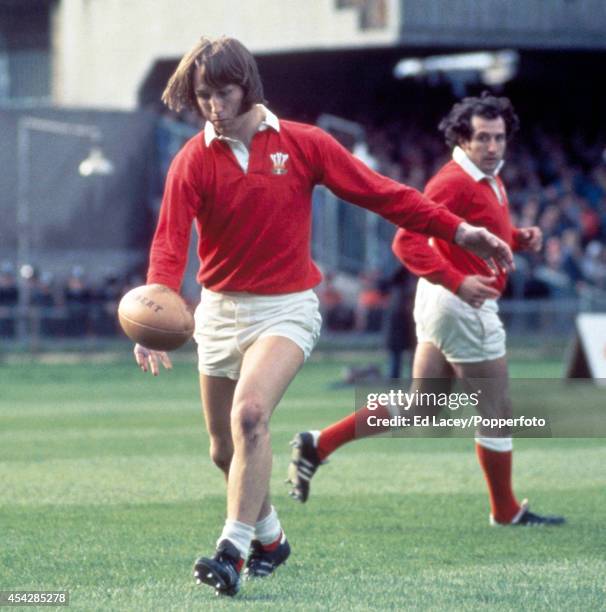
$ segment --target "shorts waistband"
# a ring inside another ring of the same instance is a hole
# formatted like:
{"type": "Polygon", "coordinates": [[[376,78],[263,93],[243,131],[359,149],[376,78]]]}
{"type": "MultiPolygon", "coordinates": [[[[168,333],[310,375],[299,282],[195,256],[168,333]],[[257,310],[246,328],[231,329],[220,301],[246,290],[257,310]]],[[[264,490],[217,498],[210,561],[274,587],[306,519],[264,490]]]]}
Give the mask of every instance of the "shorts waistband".
{"type": "MultiPolygon", "coordinates": [[[[472,308],[467,303],[462,300],[459,296],[453,293],[448,289],[441,285],[436,283],[432,283],[423,278],[419,279],[417,290],[420,295],[431,296],[437,297],[438,296],[444,295],[448,298],[453,299],[460,302],[463,308],[472,308]]],[[[498,299],[486,299],[481,307],[477,311],[483,311],[498,312],[499,310],[498,299]]]]}
{"type": "Polygon", "coordinates": [[[203,287],[201,293],[202,299],[209,301],[220,301],[225,300],[236,301],[240,303],[254,302],[258,304],[263,303],[277,303],[290,301],[293,299],[304,298],[311,296],[315,296],[313,289],[309,289],[297,292],[282,294],[257,294],[245,292],[237,292],[229,291],[217,292],[203,287]]]}

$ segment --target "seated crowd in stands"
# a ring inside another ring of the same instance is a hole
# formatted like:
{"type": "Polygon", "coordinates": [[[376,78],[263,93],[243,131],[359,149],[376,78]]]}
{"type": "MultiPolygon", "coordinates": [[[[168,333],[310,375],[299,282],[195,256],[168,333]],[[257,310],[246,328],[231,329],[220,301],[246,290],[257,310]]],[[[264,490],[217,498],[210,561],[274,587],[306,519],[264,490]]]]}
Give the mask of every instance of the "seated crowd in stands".
{"type": "MultiPolygon", "coordinates": [[[[502,175],[508,194],[514,224],[520,226],[539,225],[543,231],[545,247],[540,254],[517,254],[518,272],[512,277],[505,297],[575,297],[585,289],[606,290],[606,143],[604,139],[591,142],[577,134],[569,138],[557,137],[537,129],[527,138],[517,135],[508,152],[502,175]]],[[[422,190],[428,180],[447,160],[448,154],[440,136],[416,127],[395,123],[379,129],[371,127],[367,129],[370,153],[377,159],[379,171],[422,190]]]]}
{"type": "MultiPolygon", "coordinates": [[[[518,226],[540,225],[544,235],[544,247],[541,253],[516,254],[517,270],[511,276],[504,298],[577,298],[589,292],[606,292],[606,139],[595,136],[591,141],[579,134],[564,138],[535,128],[531,135],[520,133],[510,147],[502,174],[508,193],[513,221],[518,226]]],[[[116,310],[119,299],[128,289],[144,282],[140,277],[127,279],[111,273],[98,285],[89,284],[81,267],[75,266],[62,282],[34,269],[28,281],[32,305],[38,307],[40,332],[56,336],[111,335],[118,333],[116,310]]],[[[440,135],[419,125],[396,122],[383,126],[365,126],[367,138],[366,161],[382,173],[422,190],[427,181],[447,160],[448,154],[440,135]]],[[[333,276],[330,272],[318,289],[327,330],[373,332],[382,329],[388,318],[390,281],[370,271],[361,271],[358,281],[358,296],[346,299],[335,285],[333,276]]],[[[19,299],[15,271],[8,261],[0,264],[0,337],[15,335],[15,310],[19,299]]],[[[406,281],[406,295],[410,294],[410,283],[406,281]]]]}
{"type": "MultiPolygon", "coordinates": [[[[517,270],[511,277],[504,297],[522,298],[577,297],[587,290],[606,291],[606,140],[606,133],[586,135],[581,131],[571,134],[539,127],[519,132],[509,146],[502,175],[508,194],[513,221],[516,226],[538,225],[543,229],[545,247],[540,254],[526,253],[516,255],[517,270]]],[[[360,157],[373,168],[394,179],[422,190],[427,182],[447,160],[449,155],[442,138],[435,128],[436,122],[429,111],[427,116],[417,117],[418,121],[397,120],[379,125],[370,123],[367,116],[353,117],[365,130],[367,144],[359,148],[360,157]]],[[[347,314],[348,305],[340,304],[333,308],[331,329],[360,329],[359,316],[347,314]]],[[[166,117],[199,129],[199,118],[165,113],[166,117]]],[[[362,271],[361,288],[367,283],[367,271],[362,271]]]]}
{"type": "MultiPolygon", "coordinates": [[[[57,279],[47,272],[41,272],[29,266],[24,270],[25,283],[29,292],[30,313],[28,327],[30,331],[41,335],[58,337],[103,336],[112,336],[120,333],[116,315],[119,300],[128,289],[143,283],[142,277],[137,276],[127,279],[112,273],[107,275],[98,283],[89,282],[82,266],[74,266],[65,278],[57,279]]],[[[17,334],[17,314],[19,302],[19,287],[15,271],[11,263],[6,261],[0,264],[0,337],[11,338],[17,334]]]]}
{"type": "MultiPolygon", "coordinates": [[[[516,226],[540,225],[544,235],[544,247],[541,253],[516,254],[516,271],[511,275],[504,298],[577,298],[588,292],[606,292],[606,141],[591,144],[578,135],[571,138],[557,138],[537,129],[528,140],[519,135],[511,145],[502,174],[508,193],[513,221],[516,226]]],[[[429,178],[447,161],[448,153],[440,137],[418,127],[394,123],[380,128],[367,126],[368,152],[373,158],[373,164],[380,172],[422,190],[429,178]]],[[[357,300],[349,305],[335,288],[332,274],[319,289],[327,328],[337,330],[376,331],[389,317],[390,298],[386,289],[386,279],[370,271],[361,271],[358,281],[359,290],[357,300]],[[328,287],[330,299],[323,299],[328,287]]]]}

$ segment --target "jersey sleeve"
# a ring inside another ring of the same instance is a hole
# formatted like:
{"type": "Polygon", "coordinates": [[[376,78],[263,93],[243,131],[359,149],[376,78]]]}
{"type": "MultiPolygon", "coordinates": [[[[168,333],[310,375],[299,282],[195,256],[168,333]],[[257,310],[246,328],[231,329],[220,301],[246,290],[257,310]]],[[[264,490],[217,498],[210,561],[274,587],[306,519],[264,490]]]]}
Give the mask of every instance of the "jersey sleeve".
{"type": "Polygon", "coordinates": [[[415,275],[422,277],[435,284],[440,284],[455,294],[466,276],[457,270],[439,253],[432,247],[427,236],[400,228],[396,233],[392,245],[393,252],[400,261],[415,275]]]}
{"type": "Polygon", "coordinates": [[[158,222],[150,250],[150,259],[147,277],[147,284],[156,283],[162,284],[176,291],[180,290],[187,261],[192,224],[200,205],[200,191],[196,186],[192,176],[188,175],[185,161],[178,156],[174,160],[168,173],[158,222]]]}
{"type": "Polygon", "coordinates": [[[517,251],[523,250],[521,242],[522,232],[521,228],[512,228],[512,250],[517,251]]]}
{"type": "Polygon", "coordinates": [[[437,205],[415,189],[383,176],[369,168],[365,163],[355,157],[333,138],[318,128],[314,132],[314,159],[316,174],[319,183],[323,184],[341,199],[372,211],[401,227],[421,233],[438,237],[450,242],[454,241],[456,229],[463,220],[442,205],[437,205]]]}
{"type": "MultiPolygon", "coordinates": [[[[415,232],[399,229],[394,238],[392,248],[395,255],[413,274],[424,278],[433,283],[442,285],[455,294],[466,276],[459,271],[431,245],[427,237],[415,232]]],[[[438,205],[444,206],[450,210],[456,210],[461,197],[461,187],[454,181],[443,181],[435,177],[428,185],[425,193],[438,205]]]]}

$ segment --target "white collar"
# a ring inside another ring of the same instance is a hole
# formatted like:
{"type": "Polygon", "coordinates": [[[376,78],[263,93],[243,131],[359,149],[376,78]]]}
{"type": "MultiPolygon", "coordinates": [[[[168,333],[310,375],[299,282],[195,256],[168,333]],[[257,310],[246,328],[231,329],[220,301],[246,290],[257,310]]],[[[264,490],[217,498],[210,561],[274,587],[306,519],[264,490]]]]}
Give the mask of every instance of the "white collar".
{"type": "Polygon", "coordinates": [[[486,174],[472,162],[464,151],[459,146],[455,146],[452,155],[452,159],[461,166],[461,167],[474,181],[478,182],[484,179],[495,180],[496,176],[498,175],[504,164],[502,159],[497,166],[493,175],[486,174]]]}
{"type": "MultiPolygon", "coordinates": [[[[261,109],[264,114],[264,118],[259,125],[257,131],[262,131],[268,128],[271,128],[278,132],[280,131],[280,125],[277,116],[262,104],[257,104],[256,107],[261,109]]],[[[217,134],[214,127],[210,121],[206,121],[204,127],[204,137],[206,146],[210,145],[214,139],[235,141],[235,139],[227,137],[217,134]]]]}

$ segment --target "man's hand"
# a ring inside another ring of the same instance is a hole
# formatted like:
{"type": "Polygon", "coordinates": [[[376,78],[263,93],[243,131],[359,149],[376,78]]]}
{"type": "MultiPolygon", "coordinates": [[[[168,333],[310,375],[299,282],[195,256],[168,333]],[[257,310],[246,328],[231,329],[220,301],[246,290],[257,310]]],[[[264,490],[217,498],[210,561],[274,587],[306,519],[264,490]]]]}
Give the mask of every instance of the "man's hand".
{"type": "Polygon", "coordinates": [[[537,226],[531,226],[533,227],[521,228],[518,233],[517,240],[519,249],[537,252],[541,251],[543,240],[542,230],[537,226]]]}
{"type": "Polygon", "coordinates": [[[166,352],[150,350],[139,344],[135,344],[134,351],[135,360],[143,372],[150,370],[154,377],[159,374],[159,366],[160,362],[166,369],[172,369],[172,363],[166,352]]]}
{"type": "Polygon", "coordinates": [[[496,281],[495,277],[476,275],[470,275],[465,277],[457,291],[457,296],[466,303],[475,308],[480,308],[486,299],[494,299],[498,298],[500,294],[493,286],[496,281]]]}
{"type": "Polygon", "coordinates": [[[463,221],[458,227],[455,236],[454,243],[470,251],[479,257],[485,260],[488,265],[495,274],[499,271],[506,272],[514,270],[513,258],[511,250],[505,242],[484,228],[475,227],[463,221]]]}

